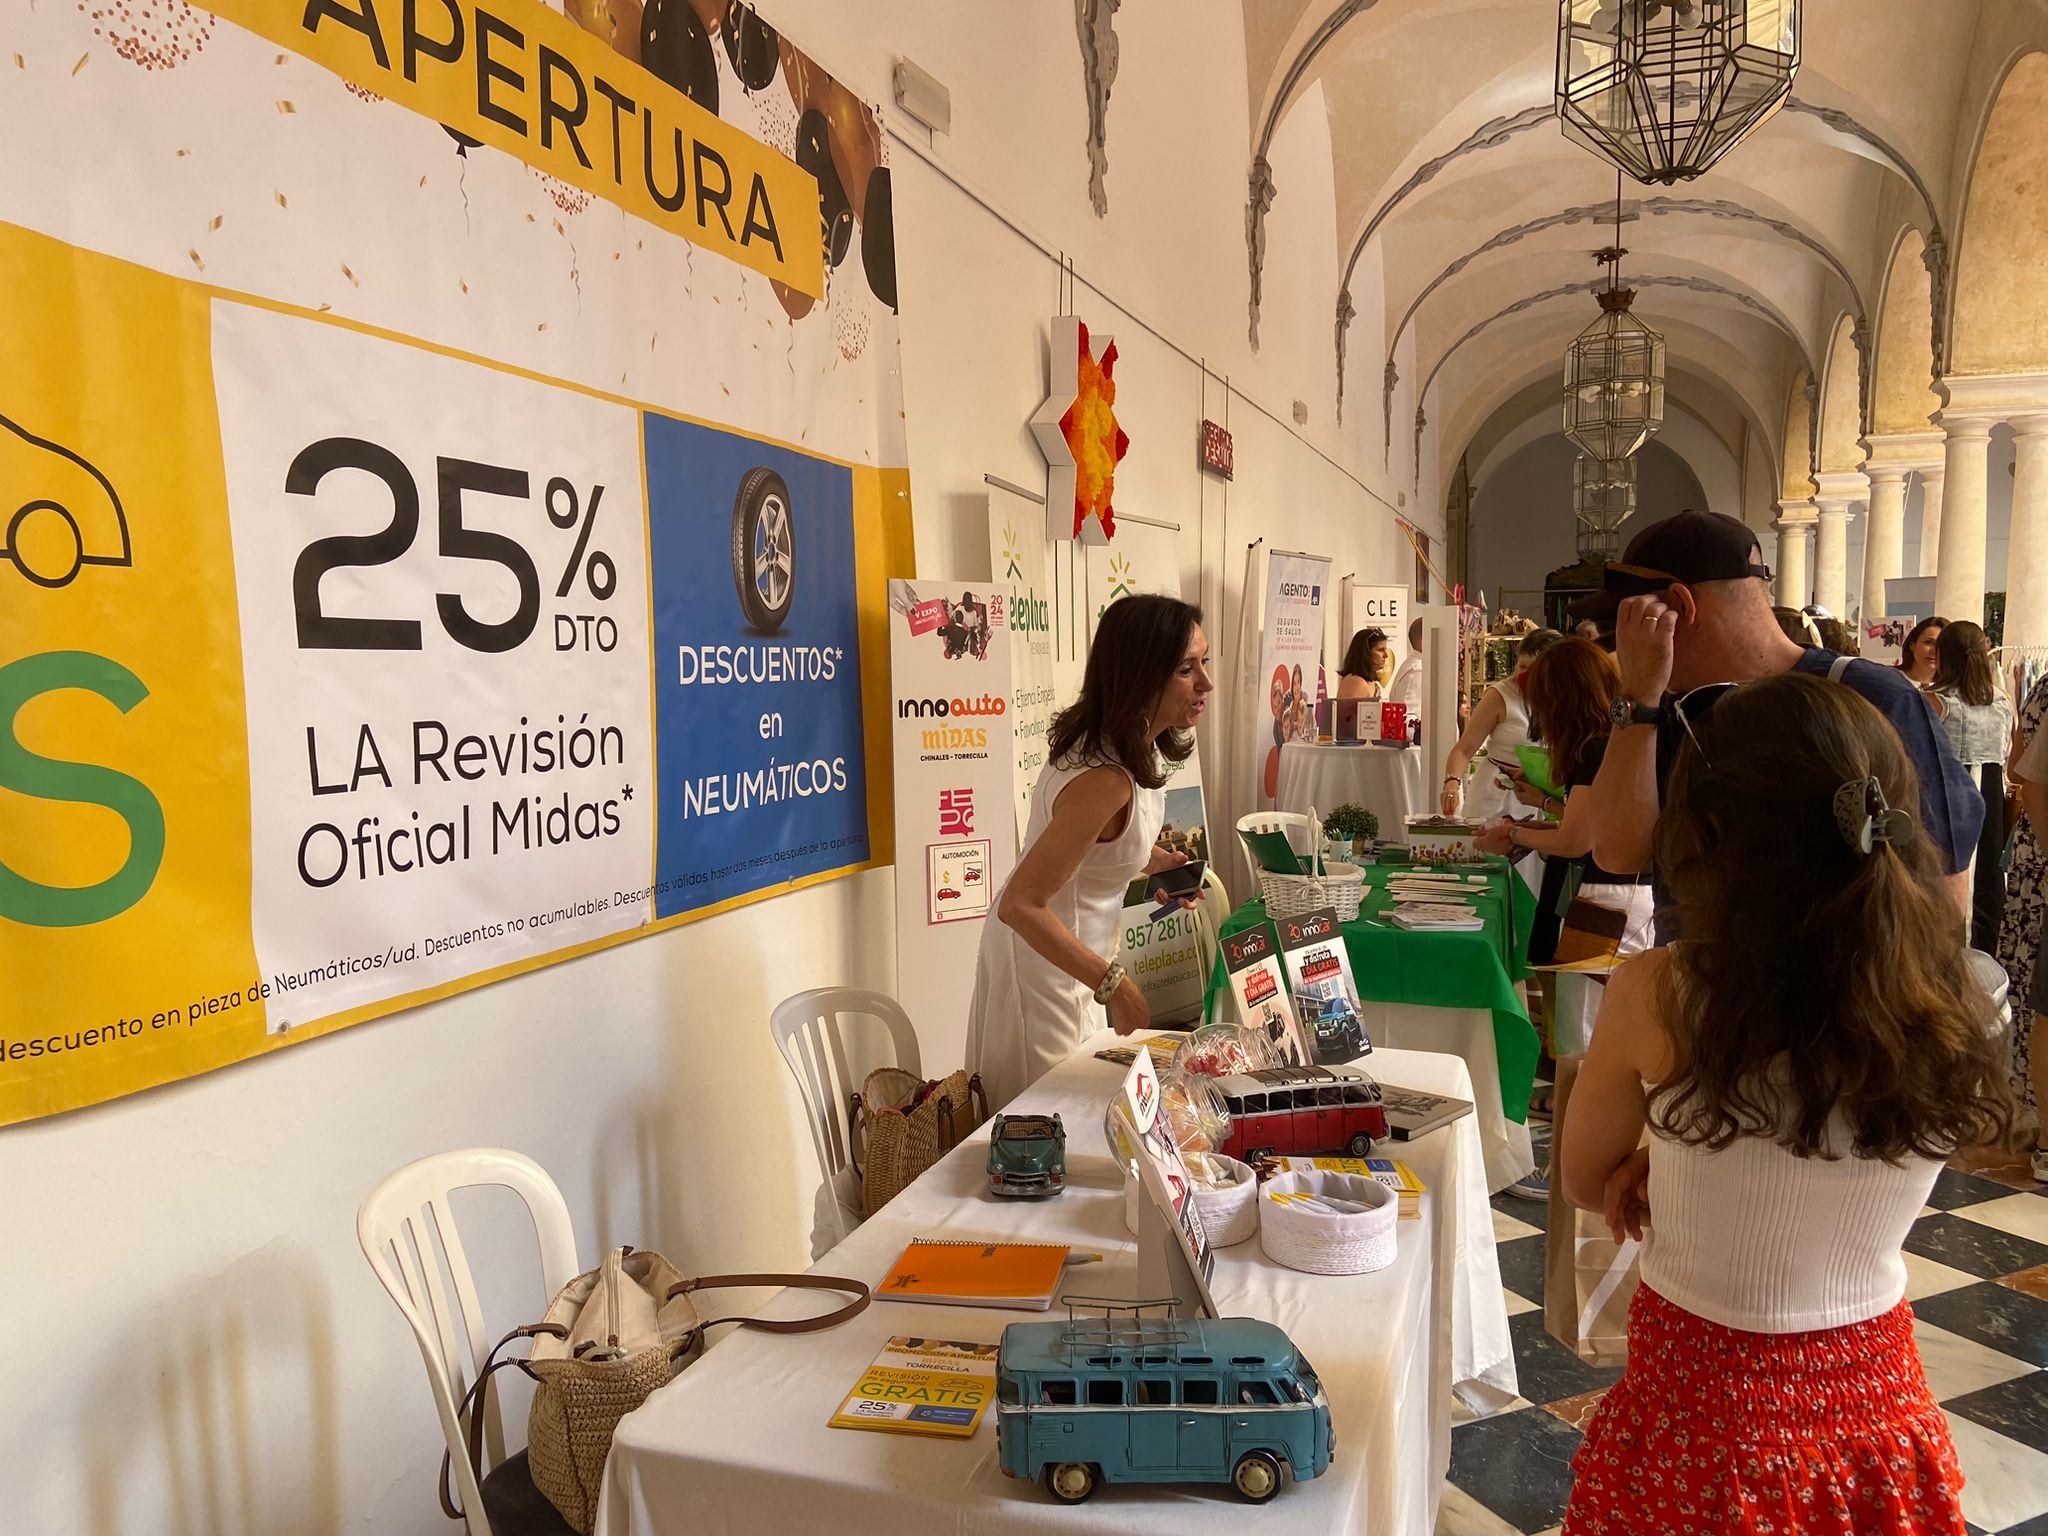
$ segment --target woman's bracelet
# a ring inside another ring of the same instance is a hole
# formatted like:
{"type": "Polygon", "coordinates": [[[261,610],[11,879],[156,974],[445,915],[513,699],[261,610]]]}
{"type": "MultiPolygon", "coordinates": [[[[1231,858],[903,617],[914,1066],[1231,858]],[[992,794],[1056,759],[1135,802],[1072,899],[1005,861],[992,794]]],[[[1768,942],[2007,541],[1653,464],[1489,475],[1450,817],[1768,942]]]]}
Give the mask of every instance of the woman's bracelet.
{"type": "Polygon", "coordinates": [[[1118,990],[1126,978],[1126,972],[1120,961],[1112,959],[1102,980],[1093,990],[1094,1001],[1106,1005],[1118,990]]]}

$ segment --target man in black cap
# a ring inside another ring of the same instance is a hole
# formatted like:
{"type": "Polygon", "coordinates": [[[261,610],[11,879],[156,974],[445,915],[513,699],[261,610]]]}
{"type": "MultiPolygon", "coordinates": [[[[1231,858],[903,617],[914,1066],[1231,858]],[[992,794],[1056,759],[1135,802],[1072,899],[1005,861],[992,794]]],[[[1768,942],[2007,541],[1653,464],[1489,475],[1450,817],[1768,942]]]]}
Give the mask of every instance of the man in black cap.
{"type": "MultiPolygon", "coordinates": [[[[1613,711],[1615,727],[1593,787],[1593,859],[1604,869],[1627,873],[1651,867],[1654,830],[1666,779],[1685,736],[1683,716],[1696,724],[1723,686],[1795,670],[1835,679],[1862,695],[1893,723],[1918,772],[1921,787],[1920,822],[1939,852],[1958,906],[1966,915],[1971,904],[1967,872],[1985,813],[1984,803],[1928,705],[1901,671],[1791,641],[1774,618],[1765,567],[1755,536],[1744,523],[1723,515],[1686,510],[1638,532],[1619,561],[1608,563],[1604,591],[1573,606],[1573,619],[1612,623],[1623,684],[1613,711]]],[[[1659,941],[1675,938],[1666,892],[1657,890],[1659,941]]]]}

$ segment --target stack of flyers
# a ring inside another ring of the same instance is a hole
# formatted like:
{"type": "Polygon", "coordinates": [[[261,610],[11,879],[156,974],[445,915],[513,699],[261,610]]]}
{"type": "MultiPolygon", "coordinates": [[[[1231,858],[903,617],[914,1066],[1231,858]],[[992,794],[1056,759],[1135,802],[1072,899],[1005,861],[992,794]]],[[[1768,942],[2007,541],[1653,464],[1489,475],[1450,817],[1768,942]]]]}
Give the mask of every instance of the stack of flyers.
{"type": "Polygon", "coordinates": [[[1270,921],[1222,939],[1221,946],[1241,1025],[1265,1034],[1281,1066],[1296,1067],[1314,1065],[1314,1056],[1284,983],[1278,943],[1270,921]]]}
{"type": "Polygon", "coordinates": [[[1392,921],[1404,930],[1422,932],[1478,932],[1483,930],[1483,921],[1472,908],[1461,903],[1424,902],[1403,903],[1392,913],[1392,921]]]}
{"type": "Polygon", "coordinates": [[[1358,993],[1335,908],[1324,908],[1303,915],[1279,919],[1278,927],[1284,963],[1297,1012],[1318,1064],[1350,1062],[1372,1050],[1362,1019],[1358,993]]]}

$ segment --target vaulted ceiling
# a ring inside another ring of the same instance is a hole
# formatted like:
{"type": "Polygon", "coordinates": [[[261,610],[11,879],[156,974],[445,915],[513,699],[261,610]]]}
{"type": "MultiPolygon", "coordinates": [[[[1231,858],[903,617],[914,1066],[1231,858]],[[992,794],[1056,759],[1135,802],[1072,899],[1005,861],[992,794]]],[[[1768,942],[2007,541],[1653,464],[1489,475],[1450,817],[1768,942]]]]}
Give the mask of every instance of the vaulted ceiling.
{"type": "MultiPolygon", "coordinates": [[[[1616,171],[1562,134],[1552,111],[1559,11],[1540,0],[1246,0],[1245,19],[1253,136],[1248,155],[1251,214],[1289,189],[1262,185],[1262,155],[1282,119],[1306,98],[1324,104],[1334,163],[1341,290],[1329,296],[1341,341],[1345,418],[1369,422],[1394,470],[1415,463],[1418,395],[1442,466],[1454,463],[1498,410],[1558,369],[1565,345],[1596,316],[1594,250],[1613,240],[1616,171]]],[[[1706,420],[1742,419],[1776,464],[1786,445],[1787,397],[1798,375],[1824,379],[1844,316],[1856,344],[1844,349],[1865,382],[1894,252],[1909,229],[1946,259],[1983,113],[2013,54],[2042,44],[2048,10],[2034,0],[1804,0],[1804,58],[1789,104],[1702,178],[1670,188],[1623,185],[1624,282],[1638,290],[1636,312],[1667,336],[1675,396],[1706,420]]],[[[1917,342],[1928,354],[1900,374],[1929,376],[1941,339],[1923,320],[1917,342]]]]}

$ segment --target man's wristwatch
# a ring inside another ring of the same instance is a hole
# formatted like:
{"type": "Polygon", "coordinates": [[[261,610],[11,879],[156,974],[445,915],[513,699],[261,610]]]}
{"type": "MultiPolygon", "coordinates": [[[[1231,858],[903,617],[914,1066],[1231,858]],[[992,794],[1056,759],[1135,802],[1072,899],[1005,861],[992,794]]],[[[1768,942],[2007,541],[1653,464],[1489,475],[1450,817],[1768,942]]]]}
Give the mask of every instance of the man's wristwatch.
{"type": "Polygon", "coordinates": [[[1618,730],[1637,725],[1659,725],[1664,718],[1665,710],[1662,703],[1644,705],[1623,695],[1615,699],[1609,710],[1614,729],[1618,730]]]}

